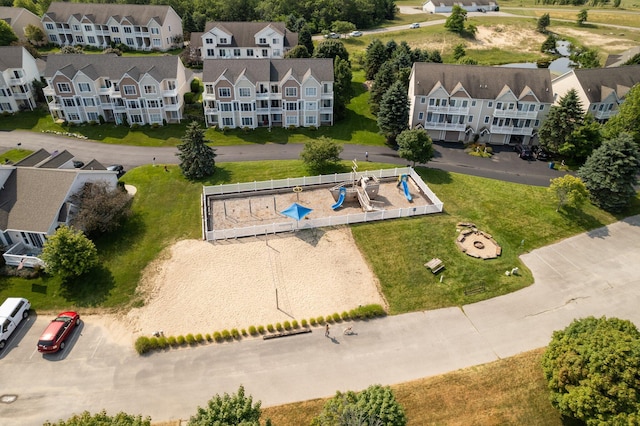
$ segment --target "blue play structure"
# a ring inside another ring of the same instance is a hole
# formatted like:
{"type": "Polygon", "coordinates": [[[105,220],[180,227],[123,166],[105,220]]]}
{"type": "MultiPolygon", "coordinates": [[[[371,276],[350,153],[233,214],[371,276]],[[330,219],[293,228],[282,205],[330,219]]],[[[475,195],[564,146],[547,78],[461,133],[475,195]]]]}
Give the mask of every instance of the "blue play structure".
{"type": "Polygon", "coordinates": [[[337,201],[333,206],[332,204],[332,209],[335,210],[339,208],[343,203],[345,199],[346,193],[346,188],[342,187],[340,188],[339,197],[337,201]]]}
{"type": "Polygon", "coordinates": [[[412,201],[412,197],[409,191],[408,180],[408,179],[407,175],[402,175],[401,178],[400,182],[402,186],[404,193],[404,194],[408,201],[412,201]]]}

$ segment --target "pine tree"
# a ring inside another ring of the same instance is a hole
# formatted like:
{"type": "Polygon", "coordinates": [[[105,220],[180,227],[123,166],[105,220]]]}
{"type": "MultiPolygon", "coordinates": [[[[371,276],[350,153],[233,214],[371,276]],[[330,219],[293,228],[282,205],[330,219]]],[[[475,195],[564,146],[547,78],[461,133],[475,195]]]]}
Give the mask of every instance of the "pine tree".
{"type": "Polygon", "coordinates": [[[334,114],[336,119],[340,119],[344,117],[346,113],[346,106],[350,101],[353,96],[352,77],[351,67],[348,61],[344,60],[337,56],[334,61],[334,114]]]}
{"type": "Polygon", "coordinates": [[[306,47],[308,52],[310,56],[313,56],[314,50],[314,45],[312,39],[312,35],[307,25],[304,25],[300,30],[298,34],[298,44],[306,47]]]}
{"type": "Polygon", "coordinates": [[[537,21],[537,31],[541,33],[545,33],[547,32],[547,28],[550,24],[550,16],[548,13],[544,13],[537,21]]]}
{"type": "Polygon", "coordinates": [[[381,41],[375,38],[368,46],[365,53],[365,66],[366,80],[373,80],[378,72],[383,63],[388,59],[387,53],[385,47],[381,41]]]}
{"type": "Polygon", "coordinates": [[[638,151],[638,147],[628,133],[621,133],[618,137],[605,141],[601,147],[595,150],[578,172],[579,177],[583,180],[590,194],[592,202],[603,209],[612,212],[621,212],[637,194],[634,186],[638,183],[637,177],[640,170],[640,155],[638,151]]]}
{"type": "Polygon", "coordinates": [[[377,115],[379,108],[379,106],[383,96],[391,86],[397,79],[397,70],[392,62],[390,60],[383,63],[379,70],[371,87],[371,91],[369,103],[372,114],[377,115]]]}
{"type": "Polygon", "coordinates": [[[177,146],[179,153],[176,153],[180,159],[180,167],[185,177],[191,180],[201,179],[209,176],[213,174],[215,170],[215,160],[216,154],[214,149],[206,144],[208,142],[204,137],[204,131],[197,122],[191,122],[187,127],[185,134],[181,139],[183,143],[177,146]]]}
{"type": "Polygon", "coordinates": [[[400,81],[396,81],[383,96],[381,101],[377,118],[377,122],[381,133],[386,136],[387,143],[393,146],[396,144],[396,137],[404,130],[408,128],[409,112],[409,105],[406,87],[400,81]]]}
{"type": "Polygon", "coordinates": [[[459,61],[460,59],[466,55],[465,47],[463,43],[458,43],[454,48],[453,56],[455,61],[459,61]]]}

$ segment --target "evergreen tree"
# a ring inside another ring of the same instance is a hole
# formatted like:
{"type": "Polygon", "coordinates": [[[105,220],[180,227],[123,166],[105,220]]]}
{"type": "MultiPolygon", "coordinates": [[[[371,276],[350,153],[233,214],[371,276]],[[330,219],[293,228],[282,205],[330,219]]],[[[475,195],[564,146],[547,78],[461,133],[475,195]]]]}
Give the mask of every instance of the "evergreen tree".
{"type": "Polygon", "coordinates": [[[545,33],[547,32],[547,28],[550,24],[550,16],[548,13],[544,13],[537,21],[537,31],[541,33],[545,33]]]}
{"type": "Polygon", "coordinates": [[[398,152],[399,157],[412,162],[414,168],[416,163],[424,164],[433,158],[434,154],[432,139],[424,129],[412,129],[403,131],[397,136],[398,152]]]}
{"type": "Polygon", "coordinates": [[[640,171],[640,155],[637,145],[628,133],[621,133],[615,138],[604,142],[601,147],[595,150],[579,170],[578,175],[584,182],[590,194],[591,201],[601,208],[610,212],[621,212],[636,195],[635,186],[638,182],[637,176],[640,171]]]}
{"type": "Polygon", "coordinates": [[[311,32],[308,26],[304,25],[300,30],[298,34],[298,44],[305,46],[310,56],[313,56],[314,52],[314,46],[311,32]]]}
{"type": "Polygon", "coordinates": [[[208,142],[204,137],[204,132],[199,123],[194,121],[189,124],[182,139],[182,143],[177,146],[179,151],[177,154],[180,160],[180,167],[185,177],[190,180],[201,179],[212,175],[215,171],[215,160],[216,154],[214,149],[206,144],[208,142]]]}
{"type": "Polygon", "coordinates": [[[588,17],[588,11],[587,9],[583,9],[581,10],[580,10],[577,16],[577,22],[578,26],[583,26],[586,21],[587,21],[588,17]]]}
{"type": "Polygon", "coordinates": [[[625,97],[623,103],[619,105],[617,113],[609,120],[605,124],[603,129],[605,137],[611,139],[616,137],[623,132],[629,133],[640,148],[640,84],[635,84],[625,97]]]}
{"type": "Polygon", "coordinates": [[[371,91],[369,103],[372,114],[377,115],[379,108],[380,102],[383,96],[391,86],[397,79],[397,71],[392,61],[387,61],[383,63],[378,72],[371,87],[371,91]]]}
{"type": "Polygon", "coordinates": [[[392,58],[390,57],[392,56],[394,51],[396,50],[398,46],[394,39],[388,41],[386,45],[385,46],[386,50],[386,54],[388,58],[392,58]]]}
{"type": "Polygon", "coordinates": [[[396,81],[387,91],[383,96],[381,101],[377,118],[377,122],[381,132],[386,138],[388,144],[395,146],[396,142],[396,137],[404,130],[408,128],[409,112],[409,105],[406,87],[400,81],[396,81]]]}
{"type": "Polygon", "coordinates": [[[453,56],[455,61],[459,61],[460,59],[466,55],[465,47],[463,43],[458,43],[454,48],[453,56]]]}
{"type": "Polygon", "coordinates": [[[570,60],[578,65],[579,68],[596,68],[600,67],[599,53],[595,48],[591,48],[589,49],[578,49],[574,50],[570,56],[570,60]]]}
{"type": "Polygon", "coordinates": [[[434,50],[430,53],[429,57],[429,61],[435,63],[443,63],[440,52],[438,50],[434,50]]]}
{"type": "Polygon", "coordinates": [[[450,15],[447,19],[444,26],[448,30],[460,34],[464,33],[464,28],[465,22],[467,18],[467,11],[460,6],[456,4],[454,4],[450,15]]]}
{"type": "Polygon", "coordinates": [[[53,235],[47,238],[40,256],[45,263],[45,271],[50,274],[58,276],[65,280],[81,276],[98,264],[98,257],[97,250],[94,243],[90,240],[81,232],[64,225],[57,229],[53,235]]]}
{"type": "Polygon", "coordinates": [[[25,36],[27,40],[36,45],[43,42],[45,39],[45,33],[41,28],[31,24],[30,24],[25,27],[24,33],[25,31],[25,36]]]}
{"type": "Polygon", "coordinates": [[[352,71],[349,62],[338,57],[334,61],[334,113],[336,119],[342,119],[346,114],[346,106],[350,101],[353,96],[354,92],[352,84],[352,71]]]}
{"type": "Polygon", "coordinates": [[[553,34],[549,34],[549,35],[543,43],[541,47],[541,52],[548,52],[555,53],[557,50],[557,39],[555,35],[553,34]]]}
{"type": "Polygon", "coordinates": [[[0,19],[0,46],[9,46],[13,42],[17,41],[18,39],[13,30],[5,20],[0,19]]]}
{"type": "Polygon", "coordinates": [[[413,64],[412,57],[412,52],[409,46],[406,41],[402,41],[401,43],[393,53],[391,59],[395,64],[395,68],[399,69],[404,68],[411,68],[413,64]]]}
{"type": "Polygon", "coordinates": [[[386,48],[379,39],[374,39],[367,47],[365,52],[364,67],[366,75],[366,80],[373,80],[384,62],[388,59],[386,48]]]}

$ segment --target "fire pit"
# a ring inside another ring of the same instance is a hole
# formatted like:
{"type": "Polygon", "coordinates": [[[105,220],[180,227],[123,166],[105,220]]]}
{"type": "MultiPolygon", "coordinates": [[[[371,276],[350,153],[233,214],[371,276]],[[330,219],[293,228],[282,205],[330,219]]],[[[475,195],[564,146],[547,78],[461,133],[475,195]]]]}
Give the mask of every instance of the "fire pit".
{"type": "Polygon", "coordinates": [[[473,245],[478,249],[484,249],[485,247],[484,243],[483,243],[480,241],[474,241],[473,245]]]}
{"type": "Polygon", "coordinates": [[[457,238],[456,243],[460,250],[470,256],[478,258],[487,259],[495,258],[501,254],[501,248],[495,240],[488,234],[475,228],[474,224],[460,224],[463,228],[457,238]]]}

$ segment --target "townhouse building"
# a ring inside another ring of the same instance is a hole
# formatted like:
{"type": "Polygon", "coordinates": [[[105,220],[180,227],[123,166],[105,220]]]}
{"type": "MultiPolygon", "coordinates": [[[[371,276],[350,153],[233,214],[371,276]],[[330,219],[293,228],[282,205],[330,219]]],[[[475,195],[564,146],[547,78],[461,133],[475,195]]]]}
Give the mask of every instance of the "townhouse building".
{"type": "Polygon", "coordinates": [[[439,64],[435,63],[414,63],[411,73],[408,92],[410,104],[409,128],[424,128],[434,140],[470,142],[475,141],[494,144],[532,144],[537,142],[537,132],[554,100],[549,69],[528,69],[499,67],[439,64]]]}
{"type": "Polygon", "coordinates": [[[314,127],[333,124],[333,87],[334,77],[332,59],[303,59],[205,60],[203,68],[203,82],[205,89],[203,96],[203,103],[206,125],[225,128],[288,127],[314,127]]]}
{"type": "Polygon", "coordinates": [[[556,103],[571,89],[575,89],[585,111],[591,113],[597,121],[604,122],[617,113],[619,106],[623,101],[630,89],[635,85],[640,83],[640,65],[634,65],[611,68],[574,69],[552,80],[553,89],[556,103]]]}
{"type": "Polygon", "coordinates": [[[6,112],[13,113],[26,109],[33,110],[36,105],[35,96],[35,92],[32,84],[34,80],[40,80],[40,74],[36,60],[26,49],[20,46],[4,46],[0,48],[0,113],[6,112]]]}
{"type": "Polygon", "coordinates": [[[184,107],[184,94],[188,91],[192,73],[186,70],[178,56],[122,57],[111,54],[105,55],[49,55],[44,75],[48,85],[44,90],[50,112],[54,120],[63,120],[74,123],[93,122],[114,122],[118,124],[140,125],[151,124],[178,123],[182,119],[184,107]]]}
{"type": "Polygon", "coordinates": [[[26,9],[21,7],[8,7],[2,6],[0,9],[0,19],[5,20],[13,30],[15,34],[21,42],[28,42],[25,32],[25,30],[28,25],[32,25],[38,28],[43,29],[41,20],[38,16],[26,9]]]}
{"type": "Polygon", "coordinates": [[[42,18],[42,24],[49,42],[62,46],[69,45],[78,45],[89,46],[101,49],[117,44],[123,44],[134,50],[150,51],[155,50],[164,51],[183,46],[183,35],[182,20],[171,6],[144,5],[53,2],[42,18]]]}
{"type": "Polygon", "coordinates": [[[245,59],[268,58],[284,58],[285,53],[298,44],[298,34],[287,30],[284,23],[280,22],[207,22],[204,33],[192,33],[191,40],[192,56],[204,59],[245,59]]]}

